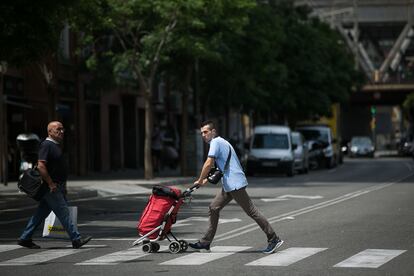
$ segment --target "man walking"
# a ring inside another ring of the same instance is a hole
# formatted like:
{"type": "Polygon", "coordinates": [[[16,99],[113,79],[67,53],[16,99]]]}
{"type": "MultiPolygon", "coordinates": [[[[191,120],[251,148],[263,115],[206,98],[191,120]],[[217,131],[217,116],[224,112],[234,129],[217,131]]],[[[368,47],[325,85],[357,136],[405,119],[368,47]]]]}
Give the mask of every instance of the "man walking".
{"type": "Polygon", "coordinates": [[[73,248],[79,248],[91,240],[91,235],[83,239],[77,230],[70,216],[66,196],[67,167],[63,155],[62,148],[62,144],[64,136],[64,129],[62,123],[57,121],[52,121],[47,125],[48,137],[40,145],[38,161],[38,169],[42,177],[43,181],[47,183],[50,191],[45,194],[40,201],[35,214],[31,217],[18,242],[18,245],[32,249],[37,249],[41,248],[33,242],[31,238],[36,229],[45,219],[52,210],[62,224],[71,239],[73,248]]]}
{"type": "Polygon", "coordinates": [[[262,252],[268,254],[275,252],[284,242],[278,237],[266,218],[261,214],[250,198],[246,191],[248,183],[236,154],[232,146],[224,139],[218,136],[213,121],[208,120],[201,124],[201,134],[204,141],[210,145],[207,159],[204,164],[198,179],[194,184],[203,185],[207,184],[207,177],[210,170],[216,163],[223,173],[222,184],[222,189],[218,191],[215,197],[209,207],[209,227],[203,238],[196,243],[190,243],[189,246],[196,250],[209,252],[211,243],[215,235],[219,219],[220,210],[223,208],[233,199],[239,204],[249,217],[250,216],[259,225],[267,237],[268,245],[262,252]]]}

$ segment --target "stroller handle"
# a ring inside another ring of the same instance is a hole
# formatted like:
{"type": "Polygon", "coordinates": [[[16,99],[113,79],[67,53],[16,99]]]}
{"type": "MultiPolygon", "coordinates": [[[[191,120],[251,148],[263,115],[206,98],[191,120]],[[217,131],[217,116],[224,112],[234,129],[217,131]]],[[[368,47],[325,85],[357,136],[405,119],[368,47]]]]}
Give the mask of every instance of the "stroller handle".
{"type": "Polygon", "coordinates": [[[191,187],[186,189],[182,194],[181,197],[184,198],[191,195],[191,193],[199,188],[201,186],[198,184],[196,184],[192,186],[191,187]]]}

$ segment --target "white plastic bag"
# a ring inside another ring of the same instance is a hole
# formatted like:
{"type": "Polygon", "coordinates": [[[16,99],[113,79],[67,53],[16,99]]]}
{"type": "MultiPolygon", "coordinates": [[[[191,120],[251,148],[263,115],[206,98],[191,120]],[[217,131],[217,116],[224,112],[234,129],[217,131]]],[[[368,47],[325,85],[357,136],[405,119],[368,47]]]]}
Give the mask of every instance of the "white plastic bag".
{"type": "MultiPolygon", "coordinates": [[[[50,214],[49,215],[45,220],[43,231],[43,237],[52,238],[58,238],[69,239],[69,237],[66,231],[63,227],[61,223],[53,211],[52,210],[50,214]]],[[[75,227],[77,231],[77,206],[69,206],[69,213],[73,223],[75,227]]]]}

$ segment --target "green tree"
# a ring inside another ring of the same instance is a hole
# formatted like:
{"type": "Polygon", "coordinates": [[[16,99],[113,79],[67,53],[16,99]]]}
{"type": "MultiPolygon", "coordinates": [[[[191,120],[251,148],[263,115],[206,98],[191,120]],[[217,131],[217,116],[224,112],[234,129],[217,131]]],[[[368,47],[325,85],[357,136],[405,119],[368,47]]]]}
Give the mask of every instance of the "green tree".
{"type": "MultiPolygon", "coordinates": [[[[168,50],[167,54],[168,59],[164,64],[163,70],[172,78],[174,87],[182,93],[181,152],[181,167],[183,175],[187,174],[186,167],[186,138],[188,130],[188,100],[190,92],[192,88],[195,64],[200,60],[217,60],[221,58],[221,49],[225,42],[223,37],[230,34],[235,35],[241,35],[244,26],[248,23],[248,11],[255,6],[255,1],[249,0],[201,0],[197,1],[192,1],[193,9],[178,21],[175,31],[172,35],[171,43],[167,46],[168,50]]],[[[197,107],[196,114],[200,108],[197,107]]],[[[199,122],[199,117],[197,121],[197,127],[199,122]]]]}
{"type": "Polygon", "coordinates": [[[86,11],[92,0],[81,1],[79,0],[70,0],[53,1],[49,0],[31,1],[16,0],[12,1],[7,0],[0,3],[0,40],[2,44],[0,48],[0,61],[5,62],[11,67],[17,67],[35,64],[38,67],[43,76],[48,95],[49,115],[49,119],[54,119],[55,115],[55,95],[54,91],[55,79],[54,73],[55,61],[58,54],[59,40],[62,31],[65,26],[74,23],[79,17],[78,12],[81,10],[86,11]]]}
{"type": "MultiPolygon", "coordinates": [[[[153,119],[152,101],[153,89],[159,70],[160,64],[171,61],[173,49],[177,51],[176,58],[182,57],[183,61],[178,65],[183,65],[188,68],[197,51],[204,52],[202,38],[190,39],[197,36],[195,32],[203,26],[208,17],[204,10],[210,2],[210,11],[214,13],[219,7],[211,3],[230,5],[231,1],[177,0],[165,1],[161,0],[147,1],[141,0],[131,1],[101,0],[94,17],[98,21],[92,20],[93,24],[86,23],[88,36],[84,40],[99,46],[103,37],[115,38],[113,42],[94,52],[88,63],[90,67],[97,65],[101,59],[110,60],[116,77],[121,76],[138,89],[138,93],[144,97],[145,103],[145,179],[153,178],[153,170],[151,160],[151,142],[153,119]],[[204,19],[197,16],[204,15],[204,19]],[[174,35],[178,32],[182,35],[174,35]],[[193,41],[197,44],[192,45],[193,41]]],[[[187,69],[177,71],[177,75],[181,76],[186,75],[185,79],[190,79],[187,69]]]]}
{"type": "Polygon", "coordinates": [[[76,6],[78,1],[71,1],[67,0],[57,1],[49,1],[43,0],[34,2],[19,0],[9,1],[8,0],[0,2],[0,40],[2,44],[0,48],[0,60],[5,61],[12,66],[24,65],[32,62],[36,62],[51,54],[56,52],[58,44],[60,33],[64,26],[72,7],[76,6]]]}
{"type": "Polygon", "coordinates": [[[287,38],[281,56],[283,63],[288,67],[288,84],[285,90],[280,92],[278,101],[283,103],[277,111],[286,115],[293,121],[320,116],[330,115],[332,103],[343,103],[348,99],[353,87],[361,82],[360,74],[355,70],[352,57],[339,34],[324,23],[315,18],[309,18],[310,9],[303,7],[292,8],[288,3],[283,10],[285,21],[284,27],[287,38]]]}
{"type": "Polygon", "coordinates": [[[229,107],[247,112],[254,109],[255,113],[271,112],[273,104],[272,94],[286,84],[286,68],[280,61],[280,52],[285,36],[283,31],[281,18],[275,16],[275,10],[267,3],[259,2],[256,7],[249,11],[248,16],[249,23],[244,28],[242,33],[236,34],[227,34],[224,38],[224,42],[221,48],[221,58],[217,60],[204,61],[202,68],[203,72],[203,91],[209,91],[202,94],[202,99],[212,110],[229,111],[229,107]]]}
{"type": "Polygon", "coordinates": [[[203,84],[210,93],[204,94],[203,100],[217,109],[217,101],[229,106],[242,106],[246,112],[252,109],[258,122],[291,122],[316,116],[329,115],[332,103],[345,101],[348,97],[352,87],[362,82],[360,75],[354,69],[351,57],[339,35],[325,24],[314,18],[309,17],[310,10],[306,7],[296,7],[289,1],[274,1],[259,2],[256,8],[249,13],[249,24],[245,27],[243,36],[228,36],[229,42],[222,50],[223,59],[218,62],[205,63],[203,84]]]}

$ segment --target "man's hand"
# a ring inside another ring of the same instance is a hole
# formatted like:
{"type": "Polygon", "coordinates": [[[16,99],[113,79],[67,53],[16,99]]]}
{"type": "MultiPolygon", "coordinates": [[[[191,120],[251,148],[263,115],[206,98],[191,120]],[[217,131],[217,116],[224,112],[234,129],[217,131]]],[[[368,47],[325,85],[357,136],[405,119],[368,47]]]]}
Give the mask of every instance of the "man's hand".
{"type": "Polygon", "coordinates": [[[194,185],[198,185],[202,186],[208,183],[207,179],[204,179],[200,180],[196,180],[194,183],[194,185]]]}
{"type": "Polygon", "coordinates": [[[53,193],[57,191],[57,187],[56,183],[52,182],[50,182],[52,183],[48,185],[51,193],[53,193]]]}

